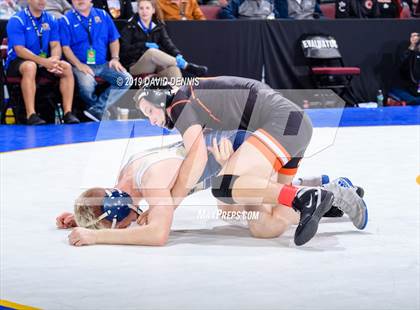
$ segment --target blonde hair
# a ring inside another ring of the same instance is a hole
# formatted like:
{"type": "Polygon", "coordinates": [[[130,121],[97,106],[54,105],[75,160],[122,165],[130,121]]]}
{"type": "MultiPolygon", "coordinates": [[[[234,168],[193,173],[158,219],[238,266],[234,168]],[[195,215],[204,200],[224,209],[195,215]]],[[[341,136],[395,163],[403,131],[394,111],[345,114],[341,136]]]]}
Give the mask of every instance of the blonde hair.
{"type": "Polygon", "coordinates": [[[139,5],[141,1],[142,2],[147,1],[145,2],[150,2],[152,6],[155,10],[155,12],[152,17],[152,20],[156,23],[163,23],[164,25],[164,18],[163,13],[158,4],[156,0],[137,0],[137,5],[139,5]]]}
{"type": "Polygon", "coordinates": [[[110,228],[104,225],[104,220],[91,224],[93,222],[102,214],[101,210],[102,204],[105,194],[105,189],[97,187],[98,188],[91,188],[82,193],[76,200],[74,205],[74,209],[75,219],[77,226],[82,227],[94,229],[110,228]]]}

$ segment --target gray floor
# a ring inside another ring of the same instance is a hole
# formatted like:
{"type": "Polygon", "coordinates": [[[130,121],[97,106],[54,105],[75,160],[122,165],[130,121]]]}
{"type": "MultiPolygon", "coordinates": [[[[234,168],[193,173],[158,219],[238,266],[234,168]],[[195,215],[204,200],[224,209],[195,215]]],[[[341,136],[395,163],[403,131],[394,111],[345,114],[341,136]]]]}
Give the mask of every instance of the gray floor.
{"type": "Polygon", "coordinates": [[[112,186],[119,168],[130,152],[162,143],[160,138],[143,138],[129,141],[121,140],[56,147],[1,154],[1,255],[0,299],[48,309],[244,309],[419,309],[419,222],[420,186],[414,182],[420,171],[420,126],[402,127],[374,127],[330,129],[316,129],[309,154],[298,173],[302,175],[316,175],[324,172],[334,176],[349,175],[355,183],[365,186],[370,221],[365,231],[357,231],[347,219],[323,220],[318,234],[308,245],[298,248],[293,245],[293,228],[280,238],[268,240],[252,239],[245,228],[229,225],[218,220],[198,220],[198,210],[214,210],[214,202],[209,192],[203,192],[187,199],[177,212],[169,244],[165,247],[107,246],[72,247],[67,244],[68,231],[55,229],[55,217],[62,211],[71,210],[74,198],[86,187],[95,185],[112,186]]]}

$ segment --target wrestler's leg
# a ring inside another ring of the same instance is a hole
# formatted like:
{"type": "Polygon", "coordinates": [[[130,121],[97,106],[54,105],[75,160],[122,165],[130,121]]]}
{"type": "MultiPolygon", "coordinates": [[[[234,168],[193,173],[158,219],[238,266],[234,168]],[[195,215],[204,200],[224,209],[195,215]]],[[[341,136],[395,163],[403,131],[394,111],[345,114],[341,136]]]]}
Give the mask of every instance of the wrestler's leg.
{"type": "Polygon", "coordinates": [[[331,207],[333,195],[329,192],[320,188],[310,188],[304,189],[271,181],[271,178],[277,174],[284,174],[283,178],[277,177],[289,185],[296,170],[293,166],[287,171],[278,161],[277,157],[271,153],[267,156],[265,151],[256,147],[254,143],[250,143],[248,139],[232,156],[224,167],[219,175],[215,180],[212,191],[216,198],[226,203],[232,204],[255,205],[267,204],[280,205],[293,209],[301,214],[300,223],[296,231],[295,238],[295,244],[301,245],[307,242],[315,235],[318,225],[320,219],[331,207]]]}

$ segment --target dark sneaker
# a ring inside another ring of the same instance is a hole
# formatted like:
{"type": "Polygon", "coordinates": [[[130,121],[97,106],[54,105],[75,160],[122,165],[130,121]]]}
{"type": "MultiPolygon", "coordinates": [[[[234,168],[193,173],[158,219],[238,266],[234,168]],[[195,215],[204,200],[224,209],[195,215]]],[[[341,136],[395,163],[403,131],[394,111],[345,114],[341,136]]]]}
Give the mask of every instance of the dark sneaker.
{"type": "Polygon", "coordinates": [[[356,186],[356,193],[357,193],[359,197],[363,198],[364,196],[364,189],[362,187],[358,186],[356,186]]]}
{"type": "Polygon", "coordinates": [[[88,109],[90,110],[84,110],[83,112],[85,116],[95,122],[100,122],[102,118],[102,113],[100,113],[92,109],[88,109]]]}
{"type": "Polygon", "coordinates": [[[294,240],[295,244],[299,246],[304,244],[311,240],[316,233],[318,228],[319,222],[325,213],[329,211],[332,205],[334,197],[333,193],[321,188],[303,188],[298,191],[292,205],[295,210],[300,212],[300,220],[295,232],[294,240]]]}
{"type": "Polygon", "coordinates": [[[205,76],[208,70],[209,69],[205,66],[202,66],[191,63],[188,63],[185,69],[187,72],[197,77],[205,76]]]}
{"type": "Polygon", "coordinates": [[[27,125],[42,125],[47,123],[35,113],[32,113],[27,120],[27,125]]]}
{"type": "Polygon", "coordinates": [[[325,213],[323,217],[334,218],[343,217],[344,213],[344,212],[335,206],[332,206],[330,210],[326,213],[325,213]]]}
{"type": "Polygon", "coordinates": [[[64,115],[63,119],[65,124],[76,124],[80,123],[79,119],[75,116],[71,113],[73,112],[68,112],[64,115]]]}

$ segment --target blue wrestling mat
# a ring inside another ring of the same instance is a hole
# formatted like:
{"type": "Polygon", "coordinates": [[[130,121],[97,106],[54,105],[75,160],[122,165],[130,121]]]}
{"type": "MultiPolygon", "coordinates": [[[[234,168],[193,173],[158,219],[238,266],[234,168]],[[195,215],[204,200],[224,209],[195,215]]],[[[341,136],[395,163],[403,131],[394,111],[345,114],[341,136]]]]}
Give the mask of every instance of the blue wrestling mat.
{"type": "MultiPolygon", "coordinates": [[[[150,125],[148,121],[144,120],[131,121],[107,121],[99,123],[84,123],[76,125],[47,125],[43,126],[3,125],[0,126],[0,152],[6,152],[41,147],[115,139],[124,139],[128,138],[176,134],[179,132],[175,131],[170,131],[150,125]]],[[[314,127],[338,127],[361,126],[385,126],[420,125],[420,106],[409,107],[364,108],[328,109],[310,109],[306,110],[313,123],[314,127]]]]}

